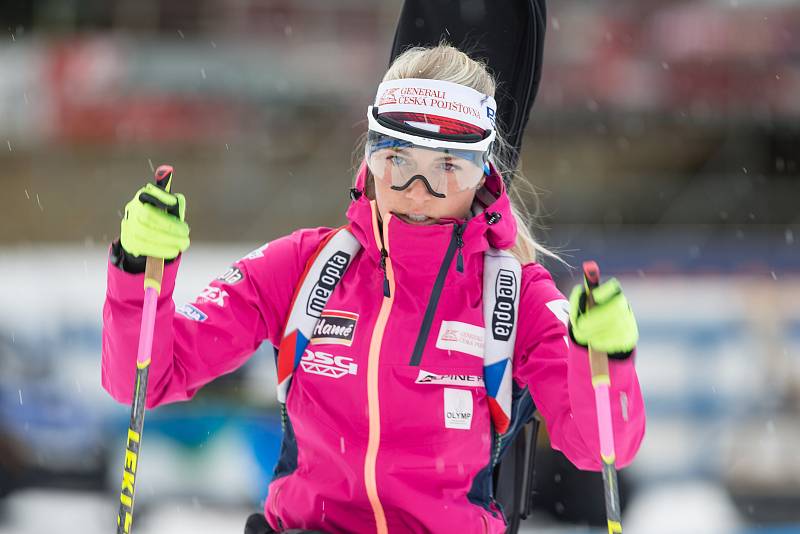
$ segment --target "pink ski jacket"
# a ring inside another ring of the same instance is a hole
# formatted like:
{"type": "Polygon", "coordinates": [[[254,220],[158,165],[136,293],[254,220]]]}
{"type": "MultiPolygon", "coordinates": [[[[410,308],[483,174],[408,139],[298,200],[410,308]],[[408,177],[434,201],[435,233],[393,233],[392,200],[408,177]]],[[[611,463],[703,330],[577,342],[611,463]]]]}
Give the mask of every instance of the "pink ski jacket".
{"type": "MultiPolygon", "coordinates": [[[[516,226],[501,178],[493,173],[485,186],[496,200],[470,220],[418,227],[391,216],[380,227],[374,202],[357,192],[347,212],[350,229],[362,246],[327,303],[313,338],[295,371],[283,411],[284,437],[264,511],[273,529],[306,528],[332,533],[417,532],[502,533],[506,527],[504,515],[492,497],[491,470],[502,439],[493,432],[483,377],[483,355],[477,348],[483,335],[482,289],[483,253],[489,246],[508,250],[515,242],[516,226]],[[461,259],[451,263],[442,281],[436,281],[445,253],[455,238],[461,259]],[[440,300],[432,316],[425,316],[426,307],[435,292],[440,300]],[[430,329],[425,346],[414,348],[423,327],[430,329]],[[456,223],[462,223],[463,233],[453,232],[456,223]]],[[[146,407],[190,399],[206,383],[241,366],[265,339],[279,347],[296,288],[308,262],[332,228],[302,229],[265,245],[241,259],[203,291],[194,302],[175,309],[172,296],[179,259],[166,266],[158,305],[146,407]]],[[[529,394],[545,421],[553,445],[581,469],[600,470],[598,432],[587,350],[575,345],[568,336],[566,302],[544,267],[534,263],[523,266],[513,373],[515,394],[529,394]]],[[[118,402],[131,403],[143,296],[143,274],[129,274],[109,264],[103,335],[102,385],[118,402]]],[[[612,414],[618,468],[631,462],[644,435],[645,410],[632,358],[610,361],[612,414]]],[[[356,186],[363,191],[366,171],[362,165],[356,186]]]]}

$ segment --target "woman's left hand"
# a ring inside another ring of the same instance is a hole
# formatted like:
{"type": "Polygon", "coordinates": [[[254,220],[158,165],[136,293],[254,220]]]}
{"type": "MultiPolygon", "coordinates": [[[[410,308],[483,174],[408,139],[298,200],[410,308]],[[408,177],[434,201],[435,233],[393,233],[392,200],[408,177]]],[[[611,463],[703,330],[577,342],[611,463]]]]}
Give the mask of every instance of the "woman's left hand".
{"type": "Polygon", "coordinates": [[[586,310],[586,293],[583,285],[576,285],[570,295],[570,333],[573,340],[580,345],[599,351],[607,353],[610,358],[622,359],[630,356],[638,340],[638,327],[632,310],[617,279],[612,278],[591,290],[595,305],[586,310]]]}

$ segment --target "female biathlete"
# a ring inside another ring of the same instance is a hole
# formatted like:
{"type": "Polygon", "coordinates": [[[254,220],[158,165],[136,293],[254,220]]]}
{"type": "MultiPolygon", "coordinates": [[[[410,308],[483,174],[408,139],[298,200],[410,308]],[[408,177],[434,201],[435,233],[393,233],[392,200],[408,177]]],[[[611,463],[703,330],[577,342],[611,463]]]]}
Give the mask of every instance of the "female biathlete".
{"type": "Polygon", "coordinates": [[[147,397],[148,407],[189,399],[206,383],[241,366],[265,339],[277,348],[278,395],[285,425],[281,451],[263,511],[273,530],[312,529],[329,533],[414,532],[504,533],[506,518],[492,496],[491,473],[502,445],[514,426],[518,400],[529,394],[545,422],[553,445],[581,469],[600,470],[598,432],[587,346],[609,353],[612,415],[617,467],[631,462],[643,437],[645,414],[632,354],[639,335],[634,316],[616,280],[610,279],[592,291],[595,307],[587,308],[584,286],[576,286],[567,302],[536,257],[548,251],[535,242],[506,191],[497,154],[503,141],[495,125],[495,83],[485,67],[450,45],[407,50],[392,63],[367,111],[368,130],[363,160],[355,180],[345,228],[304,228],[262,246],[236,262],[192,302],[175,309],[171,297],[182,253],[190,245],[184,197],[147,184],[126,206],[119,240],[112,245],[104,314],[102,384],[120,402],[131,403],[141,313],[144,258],[148,256],[167,259],[158,306],[147,397]]]}

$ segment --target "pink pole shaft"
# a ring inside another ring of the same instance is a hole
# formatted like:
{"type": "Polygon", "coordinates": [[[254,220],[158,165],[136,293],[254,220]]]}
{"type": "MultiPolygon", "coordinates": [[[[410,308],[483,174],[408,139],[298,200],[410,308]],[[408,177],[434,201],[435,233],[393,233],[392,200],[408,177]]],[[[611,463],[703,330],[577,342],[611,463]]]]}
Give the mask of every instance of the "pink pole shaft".
{"type": "Polygon", "coordinates": [[[613,458],[615,454],[612,420],[611,415],[609,386],[606,384],[598,384],[594,389],[595,395],[597,414],[601,454],[606,458],[613,458]]]}
{"type": "Polygon", "coordinates": [[[147,287],[145,291],[142,318],[138,348],[137,359],[137,363],[142,363],[149,360],[152,348],[158,293],[153,287],[147,287]]]}

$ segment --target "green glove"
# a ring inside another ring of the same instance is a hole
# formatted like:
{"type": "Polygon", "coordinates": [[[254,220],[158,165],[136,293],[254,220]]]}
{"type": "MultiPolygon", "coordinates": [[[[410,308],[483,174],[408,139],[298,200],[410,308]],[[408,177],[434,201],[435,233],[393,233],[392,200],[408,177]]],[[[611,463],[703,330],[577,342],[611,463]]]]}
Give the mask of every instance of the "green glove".
{"type": "Polygon", "coordinates": [[[638,328],[634,315],[617,279],[611,278],[592,290],[595,305],[587,311],[585,287],[579,284],[573,288],[570,297],[570,332],[575,342],[583,346],[588,346],[595,350],[607,353],[612,358],[625,358],[633,351],[638,340],[638,328]]]}
{"type": "Polygon", "coordinates": [[[182,194],[171,194],[159,188],[154,184],[148,183],[145,187],[141,188],[126,206],[121,225],[120,241],[124,251],[133,256],[147,256],[169,260],[173,259],[189,247],[189,227],[184,219],[186,207],[185,198],[182,194]]]}

